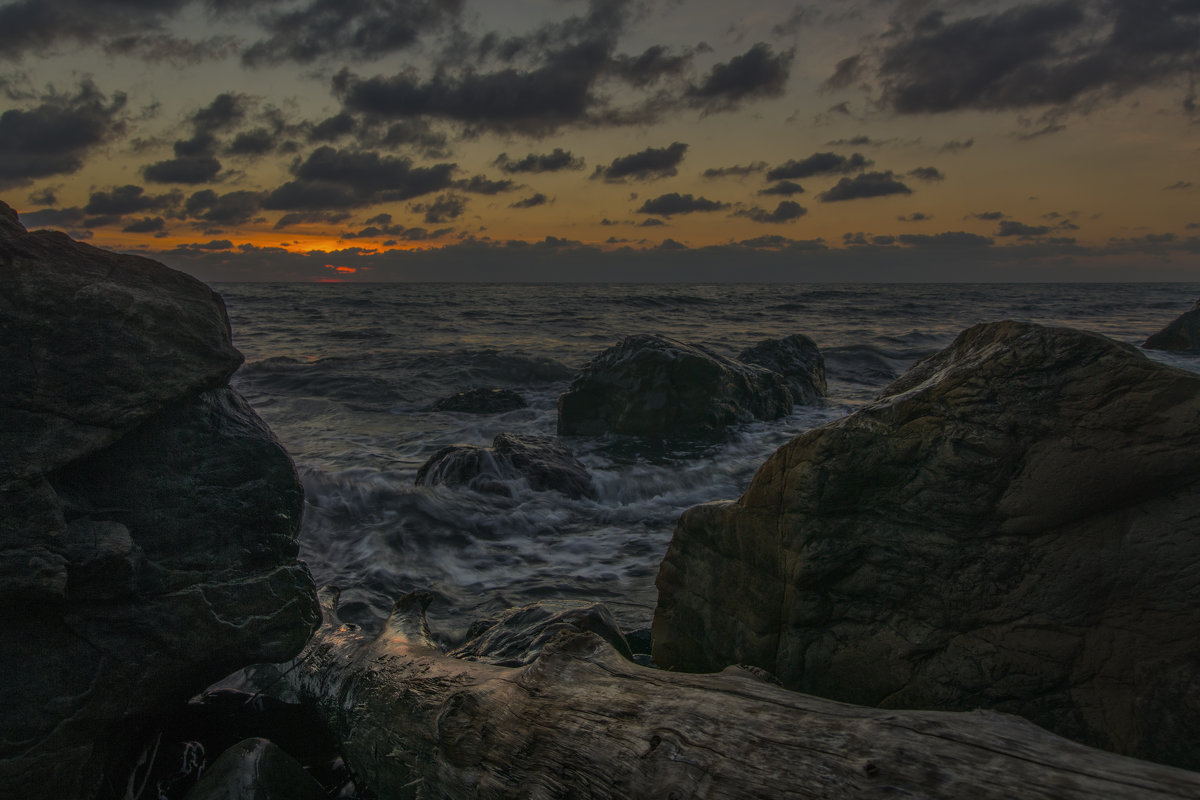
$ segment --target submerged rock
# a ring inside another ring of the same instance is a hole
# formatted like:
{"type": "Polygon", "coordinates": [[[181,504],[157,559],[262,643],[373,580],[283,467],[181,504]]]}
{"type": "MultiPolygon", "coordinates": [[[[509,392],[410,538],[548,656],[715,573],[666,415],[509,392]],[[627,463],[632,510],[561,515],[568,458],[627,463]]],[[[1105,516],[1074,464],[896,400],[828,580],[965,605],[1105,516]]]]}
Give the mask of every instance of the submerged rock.
{"type": "Polygon", "coordinates": [[[987,708],[1016,713],[1065,736],[1118,752],[1187,767],[1200,767],[1200,405],[1200,376],[1153,363],[1134,348],[1088,333],[1005,321],[969,328],[951,347],[913,367],[872,404],[846,418],[798,436],[770,457],[739,501],[703,504],[682,514],[658,577],[659,602],[654,621],[654,660],[663,667],[704,672],[744,662],[767,670],[792,689],[849,702],[887,707],[956,710],[987,708]]]}
{"type": "Polygon", "coordinates": [[[488,448],[472,445],[451,445],[436,452],[419,468],[415,481],[416,485],[433,486],[437,485],[464,486],[482,492],[512,496],[511,481],[523,480],[534,491],[557,491],[573,499],[596,497],[596,492],[586,468],[562,443],[551,437],[499,434],[488,448]]]}
{"type": "Polygon", "coordinates": [[[25,233],[0,203],[0,329],[8,345],[0,354],[6,379],[0,387],[0,594],[10,610],[0,622],[0,797],[92,797],[98,792],[110,753],[134,721],[193,694],[243,664],[286,659],[300,649],[319,620],[311,578],[296,558],[302,491],[288,455],[253,411],[225,383],[242,358],[232,346],[223,303],[205,284],[147,259],[108,253],[51,232],[25,233]]]}
{"type": "Polygon", "coordinates": [[[527,408],[528,404],[520,394],[510,389],[478,387],[444,398],[434,403],[432,409],[436,411],[443,411],[479,414],[495,414],[527,408]]]}
{"type": "Polygon", "coordinates": [[[1193,304],[1192,309],[1179,316],[1160,331],[1148,337],[1142,346],[1147,349],[1190,352],[1200,352],[1200,299],[1193,304]]]}
{"type": "Polygon", "coordinates": [[[728,359],[702,348],[652,334],[627,337],[589,362],[558,401],[558,434],[594,436],[609,433],[662,437],[710,433],[739,422],[774,419],[792,412],[792,396],[782,377],[764,368],[728,359]]]}
{"type": "Polygon", "coordinates": [[[738,354],[737,361],[764,367],[782,376],[787,384],[795,403],[805,405],[817,402],[827,394],[827,387],[824,359],[816,343],[810,338],[802,334],[795,334],[778,340],[764,340],[738,354]]]}
{"type": "Polygon", "coordinates": [[[467,660],[512,667],[523,666],[535,660],[549,641],[565,631],[573,633],[591,632],[603,639],[625,658],[632,660],[633,654],[619,626],[606,606],[599,603],[581,606],[561,601],[544,600],[523,607],[510,609],[495,618],[480,621],[473,625],[469,641],[451,651],[448,655],[467,660]]]}

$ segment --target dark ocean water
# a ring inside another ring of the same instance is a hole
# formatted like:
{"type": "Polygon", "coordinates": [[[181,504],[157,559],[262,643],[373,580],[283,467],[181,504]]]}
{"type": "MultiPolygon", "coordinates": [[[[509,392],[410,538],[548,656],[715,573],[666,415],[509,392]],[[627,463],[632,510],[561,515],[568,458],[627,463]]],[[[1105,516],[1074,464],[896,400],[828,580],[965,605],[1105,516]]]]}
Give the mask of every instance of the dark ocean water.
{"type": "MultiPolygon", "coordinates": [[[[543,598],[603,600],[628,630],[648,626],[656,599],[653,582],[679,512],[704,501],[737,497],[769,453],[798,433],[844,415],[871,398],[915,361],[948,345],[958,332],[978,322],[1013,319],[1083,328],[1135,345],[1187,309],[1200,293],[1200,284],[958,285],[705,285],[221,284],[237,344],[248,360],[233,380],[295,458],[307,495],[301,550],[318,583],[341,586],[343,617],[370,627],[378,624],[397,595],[420,588],[434,593],[429,622],[440,639],[456,642],[475,618],[543,598]],[[659,443],[620,437],[565,439],[591,473],[598,500],[571,500],[560,494],[522,489],[510,498],[458,488],[413,486],[416,471],[431,454],[451,442],[486,445],[500,432],[553,435],[556,400],[580,365],[626,335],[655,332],[731,355],[763,339],[803,333],[813,337],[825,355],[831,396],[821,408],[800,408],[784,420],[740,426],[717,440],[659,443]],[[490,416],[428,411],[433,401],[476,386],[513,388],[529,401],[531,408],[490,416]]],[[[1199,358],[1152,353],[1159,360],[1200,372],[1199,358]]]]}

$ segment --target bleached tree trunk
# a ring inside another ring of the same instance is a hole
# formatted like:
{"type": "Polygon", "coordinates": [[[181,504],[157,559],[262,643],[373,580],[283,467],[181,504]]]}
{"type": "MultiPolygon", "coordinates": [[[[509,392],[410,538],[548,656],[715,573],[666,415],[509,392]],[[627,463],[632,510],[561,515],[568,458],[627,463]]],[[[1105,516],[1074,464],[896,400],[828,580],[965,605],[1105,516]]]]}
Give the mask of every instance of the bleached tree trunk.
{"type": "Polygon", "coordinates": [[[594,633],[559,635],[529,667],[507,668],[449,658],[431,640],[423,614],[428,596],[409,595],[399,600],[383,634],[371,638],[335,618],[336,594],[323,594],[325,623],[287,677],[290,687],[321,707],[344,744],[346,757],[362,781],[381,798],[678,798],[971,798],[1200,798],[1200,774],[1103,752],[1062,739],[1019,718],[992,712],[959,713],[882,710],[853,706],[786,691],[750,671],[734,667],[717,674],[682,674],[644,668],[624,659],[594,633]]]}

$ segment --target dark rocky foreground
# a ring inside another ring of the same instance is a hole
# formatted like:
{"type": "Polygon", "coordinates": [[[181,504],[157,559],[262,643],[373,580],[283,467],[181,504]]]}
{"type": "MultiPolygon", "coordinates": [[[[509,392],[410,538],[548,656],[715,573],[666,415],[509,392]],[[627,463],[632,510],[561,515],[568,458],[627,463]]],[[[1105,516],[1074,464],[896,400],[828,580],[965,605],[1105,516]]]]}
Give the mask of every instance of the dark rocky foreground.
{"type": "Polygon", "coordinates": [[[1152,363],[1134,348],[1083,332],[1007,322],[976,326],[893,383],[875,403],[842,420],[798,436],[768,459],[739,501],[709,503],[683,513],[660,571],[652,653],[660,666],[703,673],[734,664],[755,664],[801,692],[869,706],[955,710],[989,708],[1014,713],[1067,737],[1114,751],[1195,769],[1200,763],[1200,376],[1152,363]]]}
{"type": "Polygon", "coordinates": [[[7,606],[0,630],[0,796],[16,798],[85,798],[123,793],[110,770],[145,720],[243,665],[289,658],[303,646],[318,621],[312,579],[296,558],[302,492],[289,458],[261,420],[226,383],[242,359],[232,345],[222,300],[202,283],[146,259],[108,253],[51,232],[25,232],[12,209],[0,203],[0,359],[0,592],[7,606]]]}

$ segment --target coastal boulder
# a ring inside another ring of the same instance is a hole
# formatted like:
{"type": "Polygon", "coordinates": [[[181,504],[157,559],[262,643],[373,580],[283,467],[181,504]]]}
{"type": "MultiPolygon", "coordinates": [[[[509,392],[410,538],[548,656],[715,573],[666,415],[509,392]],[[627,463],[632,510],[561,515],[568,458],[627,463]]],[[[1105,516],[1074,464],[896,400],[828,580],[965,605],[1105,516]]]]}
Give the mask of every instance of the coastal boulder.
{"type": "Polygon", "coordinates": [[[534,491],[557,491],[573,499],[595,498],[596,493],[587,470],[562,443],[551,437],[535,436],[520,436],[504,433],[496,436],[491,447],[471,445],[452,445],[435,452],[418,470],[415,481],[416,485],[433,486],[437,485],[464,486],[478,491],[512,496],[512,481],[524,481],[534,491]]]}
{"type": "Polygon", "coordinates": [[[827,394],[824,359],[816,343],[809,337],[802,334],[796,334],[775,340],[764,340],[738,354],[737,361],[764,367],[782,376],[788,387],[796,404],[805,405],[817,402],[827,394]]]}
{"type": "Polygon", "coordinates": [[[436,411],[445,411],[478,414],[497,414],[527,408],[528,404],[520,394],[510,389],[481,387],[460,392],[433,403],[432,409],[436,411]]]}
{"type": "Polygon", "coordinates": [[[1135,348],[1090,333],[1012,322],[973,326],[945,350],[915,365],[870,405],[843,419],[800,435],[771,455],[740,500],[703,504],[682,514],[657,579],[660,595],[653,626],[653,660],[665,668],[708,672],[733,664],[752,664],[775,674],[788,688],[848,702],[893,708],[959,710],[987,708],[1018,714],[1061,735],[1128,755],[1194,768],[1200,763],[1200,376],[1151,362],[1135,348]]]}
{"type": "Polygon", "coordinates": [[[782,376],[764,368],[725,358],[702,347],[655,335],[630,336],[593,358],[558,399],[558,434],[594,436],[610,433],[665,437],[711,433],[735,423],[779,418],[791,412],[794,403],[782,376]]]}
{"type": "Polygon", "coordinates": [[[285,660],[301,648],[319,619],[311,577],[296,559],[302,492],[290,459],[273,435],[226,381],[242,359],[232,346],[223,302],[205,284],[147,259],[107,253],[53,232],[24,232],[7,206],[0,205],[0,330],[7,344],[0,354],[6,377],[0,389],[0,590],[8,611],[0,622],[0,797],[93,798],[106,780],[106,765],[138,722],[248,663],[285,660]]]}
{"type": "Polygon", "coordinates": [[[1196,300],[1191,309],[1178,317],[1161,330],[1147,338],[1142,346],[1147,349],[1190,352],[1200,352],[1200,300],[1196,300]]]}

